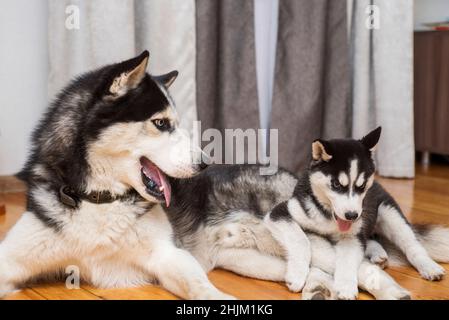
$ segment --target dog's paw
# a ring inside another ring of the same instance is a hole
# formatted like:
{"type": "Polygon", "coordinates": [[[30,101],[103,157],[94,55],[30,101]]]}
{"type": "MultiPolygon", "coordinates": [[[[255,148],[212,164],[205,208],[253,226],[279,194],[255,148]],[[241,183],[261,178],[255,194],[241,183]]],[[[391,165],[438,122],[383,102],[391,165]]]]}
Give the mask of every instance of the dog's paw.
{"type": "Polygon", "coordinates": [[[14,285],[4,284],[0,284],[0,299],[2,299],[9,294],[13,293],[13,292],[17,291],[17,289],[14,285]]]}
{"type": "Polygon", "coordinates": [[[301,292],[301,291],[304,286],[304,281],[298,281],[294,280],[288,281],[290,280],[286,279],[286,284],[288,288],[291,292],[297,293],[301,292]]]}
{"type": "Polygon", "coordinates": [[[223,293],[220,293],[220,294],[216,296],[217,297],[212,300],[237,300],[237,298],[231,295],[223,293]]]}
{"type": "Polygon", "coordinates": [[[335,286],[336,296],[338,300],[353,300],[357,299],[358,295],[358,288],[356,283],[355,285],[348,283],[344,283],[340,284],[336,284],[335,286]]]}
{"type": "Polygon", "coordinates": [[[390,287],[385,290],[384,289],[382,293],[380,296],[376,296],[376,299],[381,300],[411,300],[411,296],[409,292],[405,289],[396,284],[396,285],[390,287]]]}
{"type": "Polygon", "coordinates": [[[216,234],[216,238],[215,242],[221,246],[225,248],[249,248],[255,245],[254,241],[254,237],[252,235],[250,230],[246,227],[241,225],[235,224],[230,224],[223,228],[216,234]]]}
{"type": "Polygon", "coordinates": [[[289,290],[296,293],[301,292],[305,284],[308,273],[308,269],[307,271],[301,272],[297,272],[287,271],[286,277],[285,278],[285,282],[289,290]]]}
{"type": "Polygon", "coordinates": [[[384,253],[380,253],[376,255],[372,255],[370,258],[370,261],[374,264],[378,265],[380,268],[385,269],[388,265],[388,256],[385,251],[384,253]]]}
{"type": "Polygon", "coordinates": [[[417,269],[422,277],[427,280],[432,281],[438,281],[442,279],[445,274],[445,272],[444,268],[432,260],[428,259],[430,260],[425,262],[427,263],[420,264],[422,265],[417,269]]]}
{"type": "Polygon", "coordinates": [[[231,295],[229,295],[220,291],[216,289],[208,289],[202,291],[201,294],[197,295],[192,299],[197,300],[236,300],[236,298],[231,295]]]}
{"type": "Polygon", "coordinates": [[[304,288],[302,295],[302,299],[305,300],[331,300],[332,298],[332,294],[330,290],[324,286],[321,285],[317,285],[317,286],[309,288],[304,288]]]}
{"type": "Polygon", "coordinates": [[[384,248],[380,245],[380,243],[374,240],[369,240],[366,247],[365,254],[366,256],[372,263],[377,265],[383,269],[387,266],[388,262],[388,255],[384,248]]]}

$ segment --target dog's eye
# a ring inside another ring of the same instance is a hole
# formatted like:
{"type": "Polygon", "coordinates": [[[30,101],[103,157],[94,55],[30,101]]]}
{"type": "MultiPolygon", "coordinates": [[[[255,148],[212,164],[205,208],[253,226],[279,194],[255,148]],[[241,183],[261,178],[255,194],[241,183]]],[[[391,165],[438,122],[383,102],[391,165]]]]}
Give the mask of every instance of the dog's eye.
{"type": "Polygon", "coordinates": [[[366,185],[366,181],[360,186],[356,186],[356,190],[360,192],[363,192],[365,189],[366,185]]]}
{"type": "Polygon", "coordinates": [[[161,131],[166,131],[170,129],[170,124],[168,120],[166,119],[155,119],[151,121],[153,122],[153,123],[156,127],[158,129],[161,131]]]}
{"type": "Polygon", "coordinates": [[[342,187],[342,186],[338,180],[334,179],[331,183],[333,188],[337,190],[341,189],[342,187]]]}

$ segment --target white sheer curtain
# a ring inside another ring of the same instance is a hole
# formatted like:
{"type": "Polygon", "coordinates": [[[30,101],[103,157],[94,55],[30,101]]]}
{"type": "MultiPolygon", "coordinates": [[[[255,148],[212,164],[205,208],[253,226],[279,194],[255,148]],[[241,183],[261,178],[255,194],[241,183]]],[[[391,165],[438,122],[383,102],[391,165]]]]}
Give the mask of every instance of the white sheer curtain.
{"type": "Polygon", "coordinates": [[[150,50],[149,72],[153,74],[162,74],[176,69],[181,73],[170,90],[177,105],[178,111],[181,115],[181,127],[190,130],[196,115],[195,61],[196,57],[195,28],[195,0],[93,0],[89,1],[71,0],[49,0],[49,55],[50,59],[49,92],[51,97],[66,84],[69,79],[76,75],[108,63],[117,62],[132,57],[145,49],[150,50]],[[66,21],[69,15],[73,14],[73,10],[79,11],[79,29],[66,26],[66,21]]]}
{"type": "Polygon", "coordinates": [[[353,108],[352,131],[353,137],[359,138],[377,126],[381,125],[383,129],[379,146],[376,155],[380,175],[395,177],[414,177],[414,134],[413,111],[413,1],[407,0],[347,0],[351,2],[348,6],[351,19],[350,28],[352,51],[351,55],[352,69],[352,104],[353,108]],[[367,21],[370,8],[375,10],[379,22],[378,29],[371,29],[367,27],[367,21]]]}

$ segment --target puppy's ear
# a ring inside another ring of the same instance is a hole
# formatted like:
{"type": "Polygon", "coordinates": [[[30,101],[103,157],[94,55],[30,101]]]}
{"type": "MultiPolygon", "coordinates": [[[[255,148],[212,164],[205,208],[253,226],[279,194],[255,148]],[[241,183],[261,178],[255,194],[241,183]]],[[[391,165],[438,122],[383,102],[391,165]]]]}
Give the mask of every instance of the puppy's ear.
{"type": "Polygon", "coordinates": [[[360,140],[360,141],[366,148],[372,152],[375,151],[377,145],[379,141],[381,133],[381,128],[379,125],[379,127],[369,133],[360,140]]]}
{"type": "Polygon", "coordinates": [[[108,94],[114,97],[118,97],[122,96],[132,89],[136,88],[141,82],[145,76],[149,58],[149,52],[145,50],[138,56],[129,60],[121,62],[113,68],[113,77],[109,84],[108,90],[108,94]]]}
{"type": "Polygon", "coordinates": [[[169,88],[176,79],[178,75],[178,71],[175,70],[166,74],[158,76],[154,76],[153,79],[164,85],[165,88],[169,88]]]}
{"type": "Polygon", "coordinates": [[[318,161],[322,160],[327,162],[331,160],[332,159],[332,155],[330,153],[330,148],[329,143],[323,140],[315,140],[312,144],[312,157],[314,161],[318,161]]]}

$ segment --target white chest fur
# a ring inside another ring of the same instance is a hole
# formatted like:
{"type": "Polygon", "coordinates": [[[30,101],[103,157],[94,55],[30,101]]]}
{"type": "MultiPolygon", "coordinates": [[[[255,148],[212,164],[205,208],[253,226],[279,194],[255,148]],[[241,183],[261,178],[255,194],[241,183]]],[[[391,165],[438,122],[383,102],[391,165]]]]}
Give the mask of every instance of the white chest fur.
{"type": "Polygon", "coordinates": [[[337,224],[334,219],[325,217],[318,207],[310,200],[306,199],[304,208],[296,198],[293,198],[288,201],[289,212],[301,227],[321,235],[332,236],[336,240],[342,237],[353,236],[359,233],[362,225],[362,221],[358,221],[353,224],[349,232],[342,234],[338,229],[337,224]]]}

